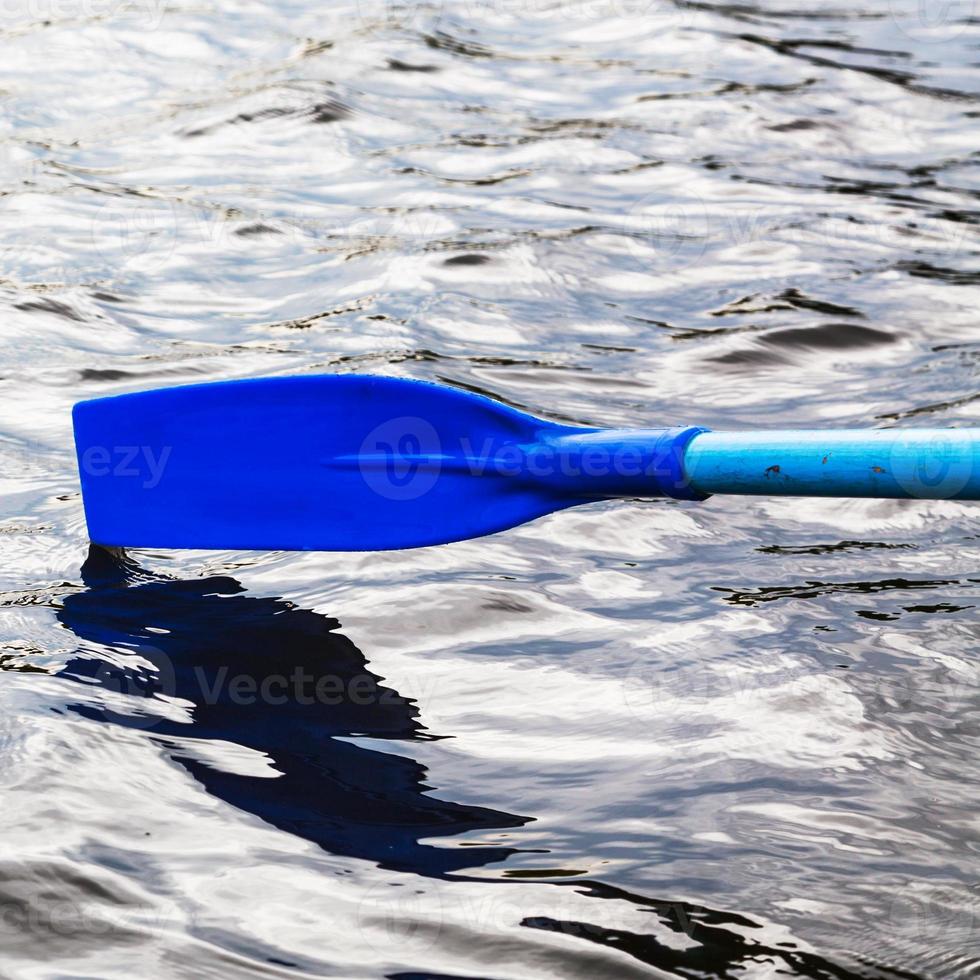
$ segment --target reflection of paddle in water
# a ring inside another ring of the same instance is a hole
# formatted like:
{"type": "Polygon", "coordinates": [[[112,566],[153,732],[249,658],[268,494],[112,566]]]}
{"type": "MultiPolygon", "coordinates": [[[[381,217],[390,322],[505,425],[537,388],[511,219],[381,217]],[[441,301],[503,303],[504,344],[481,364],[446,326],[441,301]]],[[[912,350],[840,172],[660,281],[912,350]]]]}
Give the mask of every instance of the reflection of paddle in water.
{"type": "Polygon", "coordinates": [[[515,850],[502,846],[439,847],[419,842],[423,839],[522,826],[529,818],[430,797],[423,766],[409,758],[373,750],[342,740],[345,735],[411,741],[429,740],[414,703],[381,684],[351,640],[334,631],[339,622],[282,600],[241,595],[244,587],[228,576],[181,582],[151,577],[135,566],[94,546],[82,571],[88,590],[66,597],[58,618],[80,638],[118,649],[134,650],[156,670],[111,666],[91,655],[72,659],[63,673],[141,696],[136,708],[151,715],[124,716],[79,703],[73,709],[90,717],[146,727],[166,745],[170,736],[179,739],[173,755],[210,793],[332,853],[372,860],[385,867],[437,876],[507,858],[515,850]],[[202,762],[186,749],[188,738],[229,742],[265,753],[280,775],[274,778],[233,773],[202,762]],[[193,703],[191,725],[154,715],[159,693],[193,703]]]}
{"type": "MultiPolygon", "coordinates": [[[[439,847],[419,841],[482,830],[488,832],[521,826],[530,818],[441,800],[428,795],[424,767],[409,758],[368,749],[342,739],[354,735],[411,742],[429,739],[414,703],[381,684],[351,640],[335,632],[338,622],[279,599],[245,596],[241,585],[229,576],[179,582],[152,576],[126,560],[94,547],[82,571],[88,590],[66,596],[58,618],[80,638],[125,653],[114,662],[91,653],[71,660],[62,675],[130,694],[132,714],[117,714],[108,704],[76,703],[72,709],[89,717],[147,729],[212,794],[334,854],[363,858],[391,869],[438,877],[508,858],[516,849],[503,846],[439,847]],[[198,741],[203,749],[217,743],[233,743],[265,754],[279,775],[274,778],[223,771],[207,752],[189,749],[198,741]],[[192,703],[190,724],[166,718],[160,694],[192,703]],[[135,666],[145,660],[153,663],[151,671],[135,666]]],[[[575,943],[593,943],[681,977],[732,977],[761,962],[777,966],[782,975],[817,980],[914,980],[911,973],[879,968],[866,961],[857,971],[768,934],[764,921],[677,901],[653,900],[593,880],[556,884],[592,901],[580,907],[586,918],[527,915],[520,922],[525,928],[563,934],[575,943]],[[650,928],[640,932],[588,920],[606,918],[601,898],[650,914],[650,928]]]]}

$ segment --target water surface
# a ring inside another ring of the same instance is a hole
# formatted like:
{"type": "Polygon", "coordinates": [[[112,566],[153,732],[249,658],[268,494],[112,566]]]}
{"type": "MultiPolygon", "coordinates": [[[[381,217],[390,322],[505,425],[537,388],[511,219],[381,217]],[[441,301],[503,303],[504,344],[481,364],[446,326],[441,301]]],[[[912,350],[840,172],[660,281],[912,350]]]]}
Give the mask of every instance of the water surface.
{"type": "Polygon", "coordinates": [[[0,857],[0,970],[11,977],[643,977],[963,978],[980,975],[980,839],[977,834],[980,545],[974,506],[949,502],[714,499],[705,504],[629,501],[570,510],[498,536],[442,548],[385,554],[89,553],[72,456],[69,411],[74,400],[162,385],[280,374],[372,372],[459,384],[555,420],[610,426],[695,423],[716,427],[973,425],[980,402],[979,14],[971,1],[883,0],[855,9],[822,0],[735,4],[622,0],[305,5],[291,0],[34,0],[0,9],[0,779],[5,821],[0,857]]]}

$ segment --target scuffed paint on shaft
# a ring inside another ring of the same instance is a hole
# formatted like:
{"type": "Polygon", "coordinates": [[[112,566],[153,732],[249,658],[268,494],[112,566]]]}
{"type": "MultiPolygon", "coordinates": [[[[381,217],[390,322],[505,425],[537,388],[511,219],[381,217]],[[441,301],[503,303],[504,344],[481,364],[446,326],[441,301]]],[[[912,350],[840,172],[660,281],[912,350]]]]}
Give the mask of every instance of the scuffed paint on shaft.
{"type": "Polygon", "coordinates": [[[927,429],[791,430],[749,432],[704,432],[693,439],[684,456],[684,470],[693,488],[705,494],[735,494],[980,500],[980,429],[927,429]]]}

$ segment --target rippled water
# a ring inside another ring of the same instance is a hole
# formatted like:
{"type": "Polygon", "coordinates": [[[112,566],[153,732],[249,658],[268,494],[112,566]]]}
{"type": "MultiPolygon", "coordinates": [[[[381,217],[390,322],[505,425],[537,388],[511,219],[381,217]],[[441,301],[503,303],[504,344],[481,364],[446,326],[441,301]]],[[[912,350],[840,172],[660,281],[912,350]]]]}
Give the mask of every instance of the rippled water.
{"type": "Polygon", "coordinates": [[[272,976],[960,978],[980,975],[980,839],[978,823],[980,536],[971,504],[714,498],[706,504],[622,502],[571,510],[491,538],[430,550],[383,554],[89,553],[70,444],[69,406],[81,398],[184,382],[303,372],[374,372],[439,380],[479,390],[549,418],[601,425],[964,425],[977,422],[980,277],[980,13],[971,1],[880,0],[859,10],[822,0],[735,4],[628,0],[304,4],[291,0],[30,0],[0,4],[0,482],[0,784],[0,971],[15,977],[272,976]]]}

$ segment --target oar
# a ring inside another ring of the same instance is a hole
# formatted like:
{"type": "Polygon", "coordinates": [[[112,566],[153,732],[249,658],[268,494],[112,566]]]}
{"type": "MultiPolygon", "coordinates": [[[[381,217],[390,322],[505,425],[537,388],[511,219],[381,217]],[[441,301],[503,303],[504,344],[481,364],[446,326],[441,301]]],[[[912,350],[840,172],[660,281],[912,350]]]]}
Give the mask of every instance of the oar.
{"type": "Polygon", "coordinates": [[[75,435],[87,523],[92,541],[109,546],[216,549],[374,550],[438,544],[493,533],[575,504],[616,497],[702,500],[713,494],[808,495],[858,497],[980,499],[980,429],[893,429],[714,432],[697,427],[653,429],[595,429],[544,421],[472,392],[419,381],[369,376],[303,376],[191,385],[86,401],[74,406],[75,435]]]}

